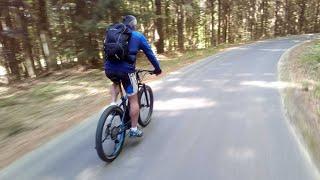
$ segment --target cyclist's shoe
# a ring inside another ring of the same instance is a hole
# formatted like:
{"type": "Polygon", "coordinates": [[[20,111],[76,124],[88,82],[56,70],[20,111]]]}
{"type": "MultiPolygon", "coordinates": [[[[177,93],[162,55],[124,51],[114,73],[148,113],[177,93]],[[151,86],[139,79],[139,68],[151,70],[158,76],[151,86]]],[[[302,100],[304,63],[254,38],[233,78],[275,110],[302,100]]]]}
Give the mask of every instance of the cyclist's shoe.
{"type": "Polygon", "coordinates": [[[109,106],[117,105],[117,103],[116,102],[112,102],[112,104],[111,102],[109,106]]]}
{"type": "Polygon", "coordinates": [[[136,130],[130,129],[130,137],[142,137],[143,136],[143,132],[141,130],[137,129],[136,130]]]}

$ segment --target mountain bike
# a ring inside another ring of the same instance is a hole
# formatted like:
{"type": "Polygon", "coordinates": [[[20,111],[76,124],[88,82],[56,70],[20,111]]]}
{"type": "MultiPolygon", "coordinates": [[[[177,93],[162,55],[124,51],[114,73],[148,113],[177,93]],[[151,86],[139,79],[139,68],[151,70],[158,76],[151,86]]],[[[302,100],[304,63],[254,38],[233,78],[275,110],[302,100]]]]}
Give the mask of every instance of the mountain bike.
{"type": "MultiPolygon", "coordinates": [[[[127,132],[125,132],[131,128],[131,123],[129,114],[129,110],[130,106],[127,96],[125,96],[121,87],[121,83],[119,83],[120,89],[120,97],[121,101],[119,105],[112,105],[105,109],[100,118],[97,126],[95,144],[96,142],[96,149],[97,153],[101,160],[108,162],[112,162],[120,153],[122,149],[127,132]]],[[[138,82],[138,97],[140,109],[140,114],[138,122],[142,127],[146,127],[150,123],[153,110],[153,93],[151,87],[143,83],[142,82],[143,77],[148,74],[153,74],[153,71],[147,70],[136,70],[135,74],[138,82]]]]}

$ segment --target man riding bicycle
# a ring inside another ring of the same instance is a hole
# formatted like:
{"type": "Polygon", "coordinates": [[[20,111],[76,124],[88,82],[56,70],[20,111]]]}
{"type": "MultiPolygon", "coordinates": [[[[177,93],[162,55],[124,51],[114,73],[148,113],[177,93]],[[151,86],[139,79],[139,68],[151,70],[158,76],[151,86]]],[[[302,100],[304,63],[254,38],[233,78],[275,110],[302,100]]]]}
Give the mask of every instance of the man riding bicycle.
{"type": "Polygon", "coordinates": [[[147,40],[144,35],[136,31],[137,21],[135,17],[130,14],[123,19],[123,23],[132,31],[128,44],[128,53],[127,55],[128,61],[117,61],[119,62],[109,61],[107,57],[105,64],[105,74],[113,83],[111,87],[112,102],[111,105],[115,105],[120,90],[118,85],[121,81],[124,88],[128,97],[130,104],[130,111],[129,113],[131,120],[130,136],[139,137],[143,136],[143,132],[137,128],[138,121],[140,109],[138,101],[138,97],[137,93],[138,89],[138,86],[135,74],[136,56],[139,50],[143,50],[148,59],[155,68],[154,74],[159,75],[162,71],[160,65],[151,48],[147,40]]]}

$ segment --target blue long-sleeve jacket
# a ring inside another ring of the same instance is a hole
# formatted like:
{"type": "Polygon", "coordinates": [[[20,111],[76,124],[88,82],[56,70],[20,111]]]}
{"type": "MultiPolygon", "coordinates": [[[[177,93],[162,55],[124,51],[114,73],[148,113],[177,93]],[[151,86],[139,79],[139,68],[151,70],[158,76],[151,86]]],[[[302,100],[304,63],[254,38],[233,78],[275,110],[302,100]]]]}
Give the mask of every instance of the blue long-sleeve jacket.
{"type": "Polygon", "coordinates": [[[105,62],[105,70],[112,70],[123,71],[128,73],[132,73],[135,72],[136,58],[136,56],[139,50],[143,50],[148,59],[151,63],[154,66],[155,70],[160,70],[160,65],[151,48],[147,40],[144,35],[134,30],[130,27],[128,26],[132,31],[132,33],[129,41],[128,50],[128,58],[134,62],[135,63],[130,64],[129,62],[125,61],[121,61],[114,63],[107,60],[105,62]]]}

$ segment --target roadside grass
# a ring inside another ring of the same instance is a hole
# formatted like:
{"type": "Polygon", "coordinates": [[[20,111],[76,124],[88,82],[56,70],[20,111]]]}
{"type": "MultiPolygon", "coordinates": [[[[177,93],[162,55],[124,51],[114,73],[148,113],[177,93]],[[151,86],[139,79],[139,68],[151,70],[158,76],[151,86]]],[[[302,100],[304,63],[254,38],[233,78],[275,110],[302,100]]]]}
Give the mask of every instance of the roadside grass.
{"type": "Polygon", "coordinates": [[[303,83],[304,88],[312,91],[312,95],[313,94],[315,98],[320,98],[320,40],[317,40],[313,45],[303,51],[299,57],[299,62],[302,66],[303,72],[306,76],[307,81],[306,79],[303,83]]]}
{"type": "Polygon", "coordinates": [[[319,98],[320,98],[320,84],[319,84],[315,87],[314,94],[315,96],[319,98]]]}
{"type": "Polygon", "coordinates": [[[282,59],[280,63],[280,81],[287,81],[299,85],[295,88],[287,88],[282,91],[287,112],[293,125],[297,131],[298,135],[307,148],[313,161],[320,171],[320,105],[320,38],[311,42],[306,43],[299,46],[290,51],[287,56],[282,59]]]}
{"type": "Polygon", "coordinates": [[[16,97],[12,96],[14,97],[0,98],[0,108],[9,106],[13,106],[21,103],[19,101],[17,98],[18,97],[16,97]]]}
{"type": "Polygon", "coordinates": [[[46,124],[74,111],[75,110],[80,109],[77,105],[81,100],[88,96],[88,97],[96,95],[99,91],[103,92],[105,88],[102,87],[107,83],[102,81],[104,79],[100,70],[93,70],[92,71],[83,73],[76,72],[74,73],[67,73],[75,76],[70,76],[64,77],[64,74],[59,74],[46,78],[37,80],[30,85],[22,85],[25,86],[24,90],[17,92],[12,96],[11,94],[5,94],[0,97],[0,141],[1,142],[5,140],[4,138],[18,134],[46,124]],[[60,80],[56,80],[57,77],[60,80]]]}
{"type": "MultiPolygon", "coordinates": [[[[298,58],[301,65],[302,72],[304,75],[304,79],[303,84],[304,90],[310,91],[310,98],[314,98],[313,103],[316,112],[315,112],[320,119],[320,40],[318,39],[313,43],[306,48],[304,50],[298,58]]],[[[318,157],[320,156],[318,151],[320,146],[319,143],[320,134],[316,128],[311,126],[310,124],[304,125],[308,127],[301,127],[302,133],[307,144],[311,151],[318,157]],[[310,133],[312,132],[318,132],[318,133],[310,133]]],[[[320,126],[319,122],[314,122],[316,126],[320,126]]]]}
{"type": "Polygon", "coordinates": [[[312,67],[314,67],[314,70],[316,70],[320,68],[319,66],[320,60],[320,40],[317,41],[317,42],[313,44],[314,45],[304,51],[300,58],[300,62],[304,64],[306,64],[312,67]]]}
{"type": "Polygon", "coordinates": [[[297,122],[298,126],[298,128],[301,132],[301,136],[302,135],[304,140],[307,145],[307,148],[308,146],[310,152],[315,153],[316,153],[319,145],[318,146],[318,141],[317,137],[316,137],[312,134],[310,132],[310,128],[307,123],[303,122],[299,121],[301,122],[297,122]]]}

